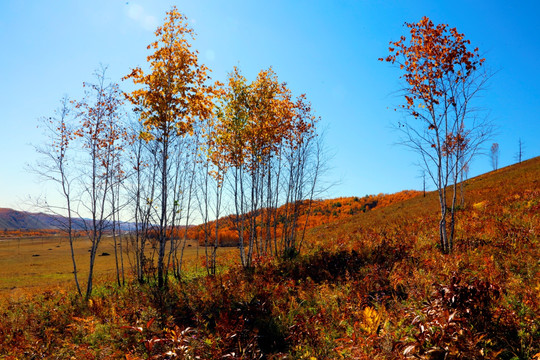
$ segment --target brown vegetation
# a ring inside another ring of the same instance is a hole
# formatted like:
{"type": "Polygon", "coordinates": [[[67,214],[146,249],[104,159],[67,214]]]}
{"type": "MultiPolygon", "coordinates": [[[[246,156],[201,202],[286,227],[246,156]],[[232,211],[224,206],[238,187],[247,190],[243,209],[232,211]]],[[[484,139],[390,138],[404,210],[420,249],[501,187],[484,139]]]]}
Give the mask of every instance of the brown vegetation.
{"type": "MultiPolygon", "coordinates": [[[[318,226],[336,221],[336,220],[348,218],[354,215],[367,212],[376,208],[379,209],[398,202],[406,200],[421,194],[421,192],[413,190],[406,190],[393,194],[389,194],[367,195],[363,197],[346,197],[322,200],[306,201],[299,201],[299,216],[297,222],[303,226],[305,224],[307,229],[311,229],[318,226]]],[[[218,237],[220,246],[237,246],[239,237],[235,217],[231,215],[220,219],[218,223],[218,237]]],[[[188,238],[198,240],[200,245],[204,246],[205,235],[204,230],[204,225],[199,225],[188,228],[188,238]]],[[[277,236],[281,238],[284,223],[283,219],[287,205],[284,205],[277,209],[277,218],[279,219],[277,229],[277,236]]],[[[208,238],[215,238],[215,221],[211,221],[207,227],[210,232],[208,238]]],[[[266,213],[268,209],[262,209],[256,216],[256,223],[263,223],[263,217],[266,213]]],[[[257,229],[259,238],[261,238],[263,229],[260,227],[257,229]]]]}
{"type": "MultiPolygon", "coordinates": [[[[488,124],[475,122],[470,101],[487,79],[484,73],[473,75],[483,62],[462,35],[443,24],[435,26],[428,18],[408,25],[412,43],[393,42],[387,61],[394,63],[404,55],[407,104],[401,108],[422,124],[404,127],[410,147],[418,151],[437,190],[423,197],[411,190],[396,194],[314,201],[325,166],[324,146],[316,130],[317,119],[303,94],[294,102],[290,91],[271,69],[261,71],[251,83],[236,69],[229,75],[228,86],[209,84],[208,68],[198,62],[198,53],[190,49],[194,34],[185,17],[172,7],[150,46],[149,74],[137,67],[126,77],[140,87],[127,95],[138,118],[138,129],[127,135],[118,84],[105,85],[103,68],[95,85],[87,84],[87,97],[80,101],[63,100],[58,117],[48,117],[51,143],[39,152],[48,158],[39,173],[62,189],[67,217],[66,230],[77,292],[56,288],[4,297],[0,305],[0,358],[238,359],[519,359],[540,358],[540,272],[538,235],[540,228],[540,157],[460,183],[471,159],[490,131],[488,124]],[[114,253],[115,278],[94,285],[94,266],[114,253]],[[74,232],[75,209],[83,206],[91,215],[89,222],[83,220],[84,240],[74,232]],[[134,217],[134,230],[128,234],[120,230],[121,208],[134,217]],[[221,220],[223,192],[234,215],[221,220]],[[205,224],[189,228],[196,206],[205,224]],[[83,298],[77,274],[86,275],[86,292],[83,298]],[[198,239],[189,245],[186,234],[198,239]],[[236,245],[238,250],[218,246],[236,245]]],[[[22,240],[17,242],[18,256],[6,257],[6,270],[39,263],[54,278],[42,252],[20,251],[22,240]]]]}
{"type": "Polygon", "coordinates": [[[247,271],[233,264],[215,276],[188,277],[179,282],[172,282],[167,292],[157,291],[155,287],[133,283],[122,288],[107,284],[98,287],[91,301],[83,301],[72,293],[61,291],[38,292],[19,299],[2,299],[0,332],[0,354],[13,357],[106,358],[212,358],[257,359],[262,358],[333,359],[421,358],[426,359],[528,359],[538,357],[540,338],[539,258],[540,204],[540,157],[466,181],[465,205],[458,210],[455,250],[445,255],[436,247],[438,198],[435,192],[391,204],[385,207],[337,219],[308,231],[309,251],[297,258],[279,261],[257,257],[254,269],[247,271]]]}

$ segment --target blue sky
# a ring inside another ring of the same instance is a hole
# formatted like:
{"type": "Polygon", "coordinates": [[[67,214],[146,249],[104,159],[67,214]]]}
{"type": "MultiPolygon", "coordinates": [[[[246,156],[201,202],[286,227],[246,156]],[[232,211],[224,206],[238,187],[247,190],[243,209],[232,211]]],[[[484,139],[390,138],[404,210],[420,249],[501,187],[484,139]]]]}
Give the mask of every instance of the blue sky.
{"type": "MultiPolygon", "coordinates": [[[[273,66],[281,81],[286,82],[295,94],[306,93],[327,132],[327,146],[334,155],[328,180],[337,183],[327,193],[327,197],[350,196],[421,188],[420,170],[414,166],[418,156],[395,144],[400,139],[391,126],[403,117],[392,110],[401,100],[395,93],[400,87],[398,70],[376,59],[387,55],[388,42],[405,34],[404,22],[415,22],[426,15],[436,23],[446,23],[462,32],[485,56],[486,62],[495,74],[480,102],[498,129],[492,141],[500,144],[500,167],[513,163],[519,139],[523,141],[525,159],[540,155],[540,72],[538,68],[540,53],[540,11],[538,2],[480,1],[337,1],[291,0],[275,1],[224,1],[220,0],[158,1],[128,1],[106,0],[80,1],[41,1],[5,0],[0,3],[0,42],[2,49],[0,60],[0,154],[0,207],[23,209],[25,196],[54,195],[55,190],[25,171],[25,163],[34,163],[37,157],[31,145],[44,142],[41,130],[36,127],[38,117],[51,115],[64,94],[80,99],[83,82],[92,80],[92,72],[102,63],[108,65],[110,79],[117,82],[135,66],[145,67],[146,47],[154,38],[153,32],[173,4],[188,17],[198,36],[193,45],[201,53],[201,59],[212,71],[212,79],[223,81],[234,66],[239,66],[249,79],[253,79],[259,70],[273,66]]],[[[478,156],[471,167],[471,176],[492,170],[487,156],[478,156]]],[[[130,84],[120,84],[126,91],[130,84]]]]}

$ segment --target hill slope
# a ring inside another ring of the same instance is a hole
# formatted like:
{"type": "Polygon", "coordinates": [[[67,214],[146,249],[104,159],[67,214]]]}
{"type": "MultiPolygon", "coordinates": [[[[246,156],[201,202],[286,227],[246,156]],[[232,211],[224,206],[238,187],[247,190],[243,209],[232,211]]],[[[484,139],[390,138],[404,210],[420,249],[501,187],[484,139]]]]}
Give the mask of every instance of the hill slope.
{"type": "MultiPolygon", "coordinates": [[[[307,230],[321,225],[334,222],[340,219],[349,218],[356,214],[362,214],[413,198],[419,196],[421,192],[413,190],[405,190],[400,192],[392,194],[367,195],[363,197],[342,197],[333,199],[317,200],[313,200],[310,207],[308,200],[300,202],[299,209],[299,215],[297,221],[300,227],[306,226],[307,230]]],[[[223,246],[236,246],[239,238],[234,214],[218,219],[219,228],[218,233],[219,244],[223,246]]],[[[283,205],[276,210],[275,215],[277,237],[280,237],[283,229],[286,216],[291,216],[291,210],[292,206],[283,205]]],[[[199,241],[201,245],[204,244],[205,235],[204,237],[205,225],[201,224],[190,228],[188,232],[188,237],[199,241]]],[[[206,227],[208,234],[212,240],[215,236],[215,221],[210,221],[206,227]]],[[[257,216],[257,220],[262,223],[265,219],[261,218],[266,215],[267,209],[263,209],[257,216]]]]}
{"type": "Polygon", "coordinates": [[[56,216],[52,216],[41,213],[34,213],[19,211],[7,208],[0,208],[0,229],[17,230],[23,229],[23,230],[46,229],[55,229],[59,227],[59,222],[63,218],[56,216]]]}
{"type": "MultiPolygon", "coordinates": [[[[538,224],[538,217],[540,213],[540,156],[512,165],[466,180],[463,185],[463,204],[459,206],[456,214],[458,227],[458,238],[477,236],[489,231],[495,231],[493,222],[494,218],[498,219],[499,225],[504,226],[504,220],[519,213],[513,210],[520,210],[531,216],[530,222],[538,224]],[[482,222],[490,219],[489,224],[482,222]]],[[[316,238],[326,238],[330,236],[336,239],[342,246],[354,244],[358,237],[352,235],[367,229],[378,229],[384,233],[384,229],[413,227],[434,229],[429,237],[437,236],[436,225],[440,211],[437,191],[431,191],[424,196],[418,196],[348,218],[341,219],[318,228],[314,228],[310,234],[316,238]]],[[[321,246],[321,241],[314,241],[313,247],[321,246]]],[[[458,205],[461,201],[461,197],[458,192],[458,205]]]]}
{"type": "MultiPolygon", "coordinates": [[[[66,217],[41,213],[35,213],[15,210],[7,208],[0,208],[0,231],[15,231],[20,230],[24,231],[33,230],[63,230],[67,227],[68,220],[66,217]]],[[[90,224],[90,219],[72,218],[72,226],[73,230],[84,230],[86,225],[90,224]]],[[[122,230],[127,231],[133,229],[134,225],[128,222],[122,222],[121,224],[122,230]]]]}
{"type": "Polygon", "coordinates": [[[468,180],[464,185],[464,202],[457,214],[456,245],[453,252],[445,255],[438,248],[438,200],[435,192],[346,217],[312,228],[305,242],[311,245],[300,255],[289,259],[263,258],[247,271],[221,257],[217,261],[228,266],[215,276],[194,275],[196,270],[188,269],[180,281],[171,280],[166,291],[134,282],[119,288],[111,282],[99,289],[91,301],[80,300],[62,291],[49,291],[23,301],[7,301],[0,309],[0,353],[17,358],[127,358],[132,359],[173,357],[211,359],[493,359],[540,359],[540,157],[468,180]]]}

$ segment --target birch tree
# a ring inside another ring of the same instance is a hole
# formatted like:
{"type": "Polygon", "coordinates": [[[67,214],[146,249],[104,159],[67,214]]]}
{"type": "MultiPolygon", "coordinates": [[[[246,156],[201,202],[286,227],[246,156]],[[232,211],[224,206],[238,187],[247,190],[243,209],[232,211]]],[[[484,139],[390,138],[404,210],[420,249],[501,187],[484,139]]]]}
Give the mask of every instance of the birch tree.
{"type": "Polygon", "coordinates": [[[139,88],[126,95],[145,128],[141,134],[146,141],[157,142],[159,149],[159,198],[156,202],[160,209],[157,215],[158,250],[157,273],[158,286],[162,288],[166,285],[165,266],[166,244],[169,236],[167,231],[171,223],[171,210],[175,200],[170,195],[171,180],[169,176],[170,162],[172,151],[171,143],[178,137],[189,136],[195,121],[211,116],[212,108],[213,87],[205,85],[208,79],[208,68],[199,63],[198,52],[192,49],[190,41],[194,39],[194,32],[189,26],[186,18],[174,6],[167,14],[164,24],[155,31],[157,39],[147,47],[154,52],[147,57],[149,68],[147,73],[138,67],[123,79],[131,79],[139,88]]]}
{"type": "Polygon", "coordinates": [[[390,42],[389,51],[391,55],[379,59],[399,66],[405,86],[403,92],[405,103],[399,107],[408,115],[410,120],[398,127],[404,133],[404,144],[417,152],[421,158],[421,164],[433,181],[438,191],[440,206],[439,237],[441,250],[445,253],[452,252],[455,221],[455,211],[458,175],[464,170],[458,164],[467,163],[491,134],[491,125],[479,115],[472,102],[484,88],[489,77],[484,64],[485,59],[480,57],[478,48],[471,49],[470,41],[466,39],[463,34],[445,24],[435,25],[428,17],[424,17],[417,23],[404,23],[411,34],[408,40],[404,35],[397,41],[390,42]]]}

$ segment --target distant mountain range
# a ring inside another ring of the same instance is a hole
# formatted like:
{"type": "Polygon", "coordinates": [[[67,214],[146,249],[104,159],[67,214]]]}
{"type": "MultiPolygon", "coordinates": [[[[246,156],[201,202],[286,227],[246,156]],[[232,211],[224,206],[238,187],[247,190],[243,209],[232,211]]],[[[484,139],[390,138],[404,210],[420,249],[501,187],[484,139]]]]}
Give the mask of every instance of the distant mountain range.
{"type": "Polygon", "coordinates": [[[21,229],[27,230],[40,229],[53,229],[62,228],[61,224],[65,222],[66,219],[60,216],[55,216],[42,213],[34,213],[19,211],[7,208],[0,208],[0,229],[16,230],[21,229]]]}
{"type": "MultiPolygon", "coordinates": [[[[34,213],[14,210],[9,208],[0,208],[0,230],[6,229],[9,230],[32,230],[55,229],[62,229],[67,223],[67,218],[57,215],[53,215],[42,213],[34,213]]],[[[74,230],[80,230],[84,229],[84,223],[91,220],[77,218],[73,220],[72,225],[74,230]]],[[[122,226],[123,230],[128,230],[133,228],[133,224],[129,223],[123,223],[122,226]]]]}

